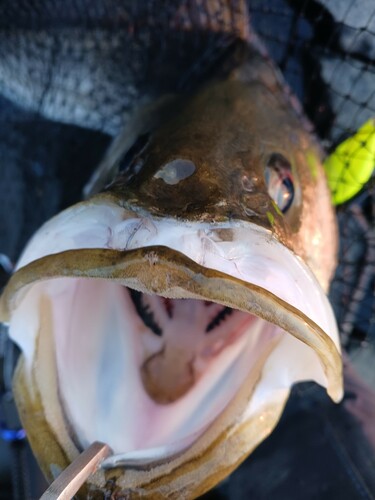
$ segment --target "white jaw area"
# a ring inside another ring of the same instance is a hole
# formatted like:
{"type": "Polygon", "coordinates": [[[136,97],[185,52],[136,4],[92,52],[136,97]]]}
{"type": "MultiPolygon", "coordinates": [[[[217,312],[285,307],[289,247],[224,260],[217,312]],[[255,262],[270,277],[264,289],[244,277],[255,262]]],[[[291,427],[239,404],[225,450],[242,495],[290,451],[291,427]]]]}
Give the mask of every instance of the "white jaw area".
{"type": "MultiPolygon", "coordinates": [[[[182,223],[172,220],[160,220],[127,212],[113,204],[102,206],[87,204],[72,208],[49,222],[36,234],[23,255],[2,304],[10,323],[10,335],[22,348],[27,369],[37,381],[42,379],[41,370],[53,370],[58,395],[51,404],[51,389],[45,382],[37,384],[48,422],[59,437],[61,426],[80,449],[97,440],[110,444],[115,454],[104,463],[106,467],[162,461],[181,452],[200,440],[226,414],[226,425],[245,423],[277,401],[283,405],[292,384],[311,379],[325,387],[336,401],[341,397],[341,370],[337,329],[329,303],[312,273],[300,259],[273,238],[268,231],[248,223],[182,223]],[[38,347],[38,337],[49,338],[52,352],[38,347]],[[239,393],[244,394],[241,404],[234,404],[239,393]],[[53,358],[53,363],[46,363],[46,356],[53,358]]],[[[271,431],[263,429],[263,437],[271,431]]]]}

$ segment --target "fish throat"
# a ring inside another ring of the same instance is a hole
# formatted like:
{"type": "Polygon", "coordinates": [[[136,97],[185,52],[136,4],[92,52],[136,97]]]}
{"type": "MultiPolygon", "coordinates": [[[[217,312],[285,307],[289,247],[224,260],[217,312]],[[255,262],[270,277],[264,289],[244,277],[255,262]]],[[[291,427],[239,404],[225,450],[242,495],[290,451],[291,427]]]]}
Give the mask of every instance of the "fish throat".
{"type": "Polygon", "coordinates": [[[185,299],[171,299],[143,293],[129,289],[129,293],[137,313],[150,333],[160,338],[162,343],[160,350],[148,356],[145,347],[145,359],[141,367],[141,373],[144,386],[150,396],[156,401],[163,404],[172,402],[185,394],[195,383],[209,366],[213,359],[227,346],[231,344],[256,320],[255,316],[207,300],[185,299]]]}

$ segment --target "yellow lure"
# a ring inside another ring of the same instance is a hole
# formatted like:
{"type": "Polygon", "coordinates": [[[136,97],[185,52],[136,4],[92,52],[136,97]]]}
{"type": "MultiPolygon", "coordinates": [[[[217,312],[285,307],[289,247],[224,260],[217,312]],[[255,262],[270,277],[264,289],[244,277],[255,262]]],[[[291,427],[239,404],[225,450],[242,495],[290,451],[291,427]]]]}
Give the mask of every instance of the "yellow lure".
{"type": "Polygon", "coordinates": [[[339,145],[331,155],[326,158],[324,165],[332,198],[333,205],[339,205],[349,200],[359,192],[370,178],[375,168],[375,119],[371,118],[355,134],[347,139],[339,145]]]}

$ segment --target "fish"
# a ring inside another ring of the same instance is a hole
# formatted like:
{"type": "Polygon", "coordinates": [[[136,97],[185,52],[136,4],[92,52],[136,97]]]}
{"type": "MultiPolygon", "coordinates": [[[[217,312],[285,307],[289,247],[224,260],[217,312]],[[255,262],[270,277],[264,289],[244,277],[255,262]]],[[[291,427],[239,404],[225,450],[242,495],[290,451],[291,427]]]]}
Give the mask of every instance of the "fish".
{"type": "MultiPolygon", "coordinates": [[[[37,231],[26,247],[0,299],[0,320],[8,324],[10,337],[23,351],[14,374],[14,392],[19,412],[34,454],[50,482],[96,440],[106,443],[113,450],[79,492],[81,498],[103,498],[103,494],[118,498],[197,498],[228,476],[272,431],[280,418],[293,384],[311,379],[325,388],[334,402],[342,400],[342,365],[336,320],[326,294],[336,264],[337,225],[322,164],[323,152],[297,102],[250,27],[246,6],[242,2],[241,34],[206,77],[190,89],[159,95],[131,114],[124,130],[114,141],[88,188],[89,197],[52,218],[37,231]]],[[[228,3],[231,12],[238,8],[237,2],[228,3]]]]}

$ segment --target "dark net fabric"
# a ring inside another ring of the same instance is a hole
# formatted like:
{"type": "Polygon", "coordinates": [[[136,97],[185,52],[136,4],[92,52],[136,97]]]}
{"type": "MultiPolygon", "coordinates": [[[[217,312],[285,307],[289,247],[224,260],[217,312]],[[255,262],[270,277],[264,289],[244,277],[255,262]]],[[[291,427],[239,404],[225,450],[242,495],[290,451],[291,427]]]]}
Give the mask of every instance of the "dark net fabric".
{"type": "MultiPolygon", "coordinates": [[[[134,110],[167,93],[191,90],[220,65],[237,39],[248,35],[243,21],[248,10],[252,25],[298,98],[328,154],[375,114],[375,1],[368,0],[247,0],[247,6],[236,0],[147,2],[104,0],[1,0],[0,6],[0,253],[15,263],[28,239],[43,222],[62,209],[81,199],[83,188],[112,140],[129,120],[134,110]]],[[[249,466],[239,469],[224,485],[210,494],[210,498],[337,498],[344,499],[375,498],[374,462],[365,445],[351,456],[350,439],[360,441],[342,407],[332,409],[322,392],[308,389],[294,390],[281,424],[274,435],[255,452],[249,466]],[[322,433],[331,444],[329,448],[319,447],[322,433]],[[314,469],[323,455],[330,466],[314,469]],[[351,464],[353,459],[358,461],[361,474],[351,464]],[[335,461],[346,464],[343,470],[335,461]],[[312,470],[310,479],[303,475],[312,470]]],[[[374,175],[357,195],[337,209],[340,233],[339,263],[330,292],[344,346],[363,378],[375,388],[375,186],[374,175]]],[[[0,450],[0,498],[10,498],[10,461],[4,446],[0,450]]],[[[17,498],[37,498],[37,494],[21,494],[17,498]]],[[[0,286],[6,281],[6,273],[2,271],[0,286]]]]}
{"type": "Polygon", "coordinates": [[[268,1],[250,1],[253,22],[273,57],[277,62],[288,82],[301,101],[307,114],[314,124],[317,132],[328,148],[341,140],[354,131],[375,114],[375,5],[371,0],[359,1],[352,0],[292,1],[286,2],[282,0],[268,1]]]}

